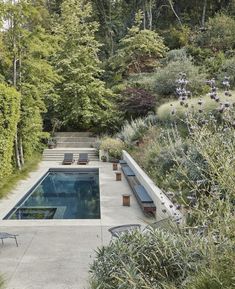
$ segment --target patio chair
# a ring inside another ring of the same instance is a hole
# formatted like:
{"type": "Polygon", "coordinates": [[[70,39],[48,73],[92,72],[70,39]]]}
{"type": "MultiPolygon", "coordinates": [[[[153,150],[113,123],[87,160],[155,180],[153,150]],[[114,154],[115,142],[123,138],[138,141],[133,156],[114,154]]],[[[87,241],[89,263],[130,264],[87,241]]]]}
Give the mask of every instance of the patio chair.
{"type": "Polygon", "coordinates": [[[85,165],[89,162],[88,158],[88,154],[86,153],[80,153],[79,156],[79,158],[77,163],[81,165],[85,165]]]}
{"type": "Polygon", "coordinates": [[[73,157],[73,153],[66,153],[65,152],[64,157],[62,164],[65,165],[71,165],[74,161],[73,157]]]}
{"type": "Polygon", "coordinates": [[[111,234],[113,238],[114,237],[118,238],[122,233],[126,233],[130,232],[134,230],[138,230],[142,227],[141,226],[140,224],[127,224],[119,226],[109,228],[108,230],[111,234]]]}
{"type": "Polygon", "coordinates": [[[2,240],[10,238],[12,239],[15,239],[16,246],[18,247],[17,237],[18,235],[6,233],[7,232],[0,232],[0,238],[2,242],[2,246],[4,243],[4,241],[2,240]]]}

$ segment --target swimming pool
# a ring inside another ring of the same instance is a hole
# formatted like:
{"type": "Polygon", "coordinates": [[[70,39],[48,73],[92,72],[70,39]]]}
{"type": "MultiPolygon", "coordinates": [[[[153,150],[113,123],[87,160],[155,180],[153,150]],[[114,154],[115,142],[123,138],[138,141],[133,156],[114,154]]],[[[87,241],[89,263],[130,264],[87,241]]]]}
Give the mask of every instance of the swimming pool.
{"type": "Polygon", "coordinates": [[[36,184],[16,205],[7,215],[4,219],[12,219],[16,220],[29,219],[100,219],[100,201],[99,178],[99,170],[95,168],[93,169],[88,168],[80,169],[66,169],[49,169],[48,171],[36,184]]]}

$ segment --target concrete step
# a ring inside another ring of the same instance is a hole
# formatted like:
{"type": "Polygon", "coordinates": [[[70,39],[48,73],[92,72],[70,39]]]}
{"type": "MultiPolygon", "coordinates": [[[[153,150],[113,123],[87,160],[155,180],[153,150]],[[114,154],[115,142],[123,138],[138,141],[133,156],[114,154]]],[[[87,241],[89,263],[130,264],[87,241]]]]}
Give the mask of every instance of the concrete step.
{"type": "Polygon", "coordinates": [[[98,151],[94,148],[89,148],[89,147],[87,148],[77,148],[79,149],[75,148],[73,149],[61,148],[47,149],[49,148],[45,149],[44,148],[44,153],[49,152],[56,153],[54,154],[64,152],[70,152],[74,153],[79,152],[96,152],[98,151]]]}
{"type": "Polygon", "coordinates": [[[52,138],[54,139],[58,142],[96,142],[97,138],[95,137],[56,137],[52,138]]]}
{"type": "Polygon", "coordinates": [[[94,135],[93,133],[89,132],[56,132],[55,135],[55,137],[93,137],[94,135]]]}
{"type": "Polygon", "coordinates": [[[98,161],[99,159],[96,149],[92,148],[83,148],[79,149],[73,148],[69,149],[57,148],[55,149],[45,149],[43,153],[43,160],[46,161],[62,161],[64,157],[64,153],[73,153],[74,155],[74,159],[77,160],[79,156],[79,153],[88,153],[89,160],[94,161],[98,161]]]}
{"type": "Polygon", "coordinates": [[[56,147],[59,148],[89,148],[93,147],[94,143],[92,142],[57,142],[56,147]]]}
{"type": "MultiPolygon", "coordinates": [[[[50,157],[43,157],[43,161],[49,161],[58,162],[62,162],[64,158],[63,156],[61,157],[52,157],[54,158],[50,157]]],[[[88,157],[89,161],[99,161],[99,158],[97,157],[92,157],[90,156],[88,157]]],[[[77,161],[79,157],[78,155],[76,156],[75,154],[74,157],[75,161],[77,161]]]]}

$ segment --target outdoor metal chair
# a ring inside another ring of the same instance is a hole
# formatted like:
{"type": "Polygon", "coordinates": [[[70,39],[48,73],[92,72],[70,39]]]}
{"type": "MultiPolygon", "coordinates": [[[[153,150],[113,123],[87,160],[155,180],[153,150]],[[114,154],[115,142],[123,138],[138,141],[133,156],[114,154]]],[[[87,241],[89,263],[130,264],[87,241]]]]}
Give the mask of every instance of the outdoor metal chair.
{"type": "Polygon", "coordinates": [[[0,232],[0,238],[2,242],[2,246],[4,243],[4,241],[2,240],[10,238],[12,239],[15,239],[16,246],[18,247],[17,237],[18,235],[6,233],[7,232],[0,232]]]}
{"type": "Polygon", "coordinates": [[[113,227],[107,230],[111,233],[113,239],[113,237],[114,237],[118,238],[121,234],[130,232],[134,230],[138,230],[142,227],[141,226],[140,224],[126,224],[124,225],[113,227]]]}

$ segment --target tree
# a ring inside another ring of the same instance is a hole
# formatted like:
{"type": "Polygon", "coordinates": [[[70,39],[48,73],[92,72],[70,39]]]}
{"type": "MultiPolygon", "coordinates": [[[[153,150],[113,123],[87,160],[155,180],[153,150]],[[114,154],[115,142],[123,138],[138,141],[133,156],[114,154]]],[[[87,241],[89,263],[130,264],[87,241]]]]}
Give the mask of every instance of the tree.
{"type": "Polygon", "coordinates": [[[18,124],[15,142],[16,162],[19,169],[24,165],[24,155],[29,158],[40,145],[40,141],[42,136],[42,113],[45,112],[45,101],[53,91],[53,86],[58,80],[57,74],[55,73],[51,64],[49,58],[55,51],[55,37],[48,32],[47,25],[49,26],[49,16],[45,7],[44,2],[39,0],[32,3],[22,0],[14,3],[10,2],[5,2],[5,18],[8,24],[3,34],[3,43],[6,62],[2,62],[4,66],[4,74],[6,81],[12,84],[21,94],[21,111],[20,120],[18,124]]]}
{"type": "Polygon", "coordinates": [[[143,19],[143,14],[140,10],[136,15],[135,24],[129,29],[127,34],[121,41],[121,46],[114,58],[110,60],[112,64],[111,64],[117,71],[123,75],[128,75],[133,73],[148,72],[152,72],[159,62],[160,58],[164,57],[167,50],[166,46],[164,45],[163,40],[156,32],[146,29],[142,30],[141,26],[143,19]]]}
{"type": "Polygon", "coordinates": [[[135,87],[128,87],[121,93],[122,97],[120,100],[119,106],[121,111],[125,114],[125,118],[129,118],[129,119],[133,118],[146,116],[148,112],[153,111],[155,107],[156,103],[156,99],[154,95],[145,90],[146,89],[135,87]]]}
{"type": "Polygon", "coordinates": [[[95,33],[98,28],[98,24],[91,20],[92,10],[90,3],[84,0],[65,0],[62,5],[61,23],[58,29],[61,42],[60,44],[62,48],[58,56],[57,64],[58,72],[64,79],[58,88],[60,92],[60,100],[57,109],[66,127],[81,129],[89,129],[93,127],[105,126],[105,123],[109,120],[111,106],[110,101],[112,94],[110,90],[106,89],[104,84],[99,78],[101,72],[100,67],[100,62],[97,55],[99,51],[100,44],[95,40],[95,33]]]}

